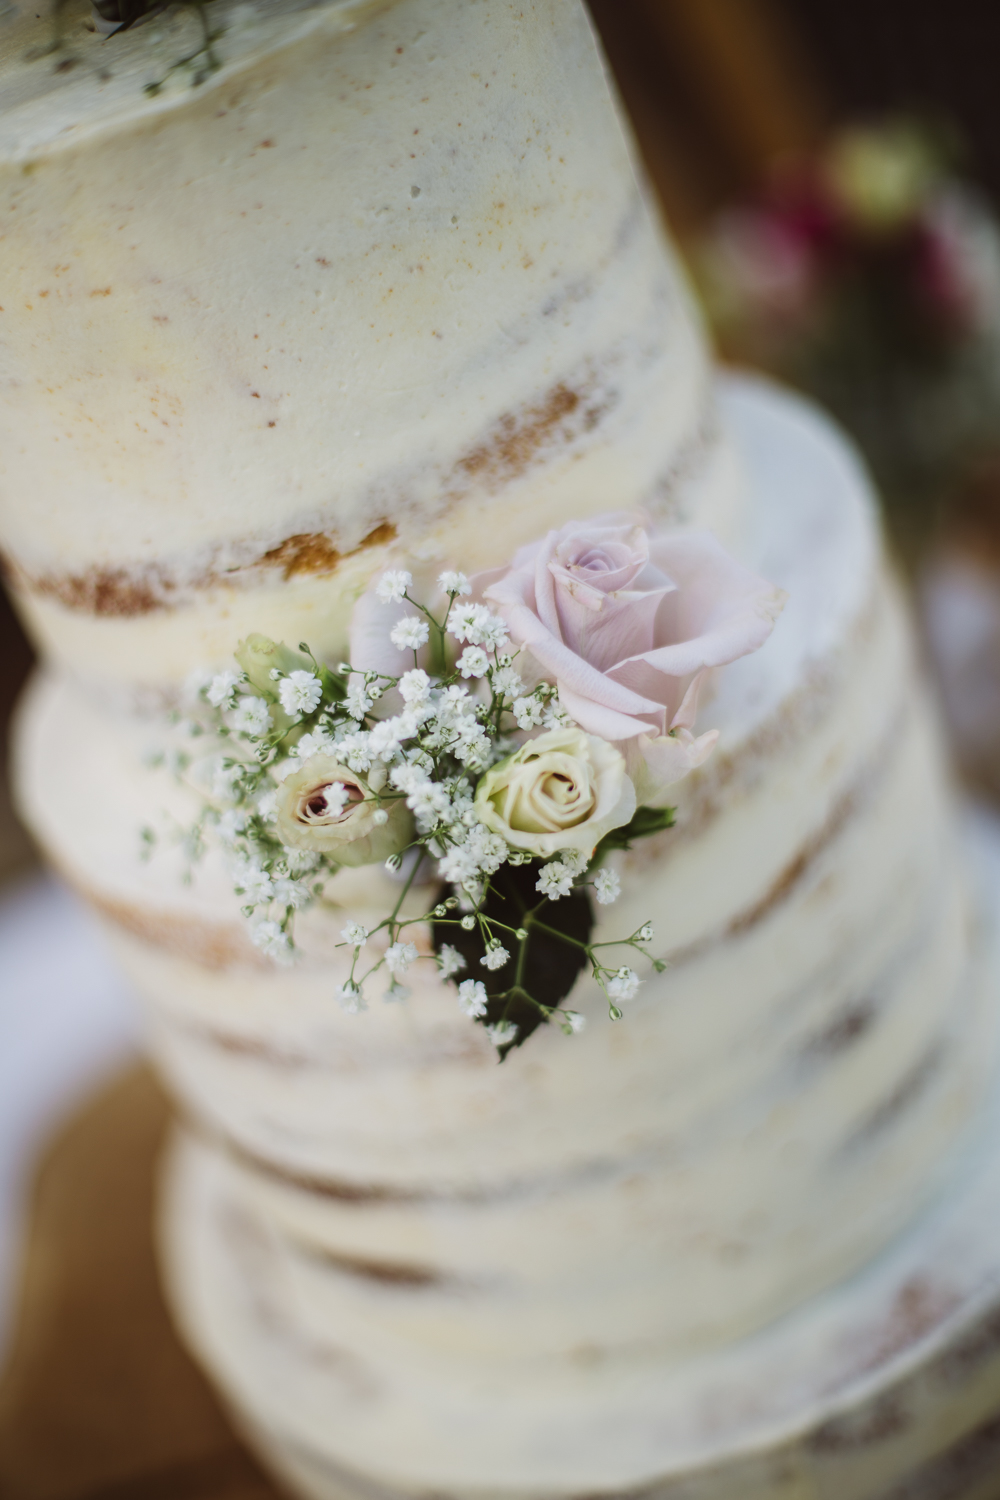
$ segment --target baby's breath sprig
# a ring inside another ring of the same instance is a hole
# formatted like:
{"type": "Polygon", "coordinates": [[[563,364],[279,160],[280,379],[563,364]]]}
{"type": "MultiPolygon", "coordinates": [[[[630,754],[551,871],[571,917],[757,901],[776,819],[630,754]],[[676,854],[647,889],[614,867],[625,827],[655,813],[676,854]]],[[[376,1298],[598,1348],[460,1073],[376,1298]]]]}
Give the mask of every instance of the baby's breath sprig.
{"type": "Polygon", "coordinates": [[[348,660],[326,666],[303,641],[295,650],[258,635],[239,643],[234,668],[196,679],[174,717],[188,748],[173,754],[172,770],[198,789],[204,808],[189,836],[197,853],[210,838],[224,853],[252,942],[277,963],[295,960],[295,916],[326,896],[326,884],[343,866],[382,862],[398,888],[387,912],[372,923],[349,920],[339,934],[351,963],[333,996],[348,1013],[366,1010],[371,987],[381,976],[389,1003],[407,998],[406,975],[417,962],[435,962],[441,979],[456,984],[459,1009],[486,1030],[501,1059],[542,1024],[555,1023],[569,1036],[582,1030],[584,1017],[562,1004],[585,969],[606,994],[614,1020],[641,984],[635,969],[607,964],[603,950],[624,944],[661,969],[645,948],[652,936],[648,923],[620,942],[592,942],[593,905],[610,906],[621,892],[618,873],[603,863],[610,849],[668,824],[670,815],[638,809],[619,753],[583,734],[565,713],[552,682],[525,683],[503,619],[472,597],[468,578],[450,570],[437,580],[445,603],[435,611],[418,597],[408,570],[385,572],[373,590],[378,603],[393,608],[385,629],[389,647],[413,660],[402,670],[348,660]],[[612,775],[615,805],[603,821],[567,812],[565,833],[529,838],[496,812],[512,765],[530,779],[535,748],[557,757],[562,799],[576,794],[573,756],[599,755],[586,776],[612,775]],[[429,884],[437,889],[429,901],[413,901],[429,884]]]}

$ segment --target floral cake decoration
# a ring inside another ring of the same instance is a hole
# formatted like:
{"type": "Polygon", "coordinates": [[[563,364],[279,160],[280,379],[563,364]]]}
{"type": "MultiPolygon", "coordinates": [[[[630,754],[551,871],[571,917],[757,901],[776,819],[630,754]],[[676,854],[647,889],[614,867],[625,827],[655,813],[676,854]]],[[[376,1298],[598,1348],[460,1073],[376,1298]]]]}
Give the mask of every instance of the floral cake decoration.
{"type": "MultiPolygon", "coordinates": [[[[222,845],[253,943],[279,964],[295,961],[295,914],[324,899],[325,882],[344,867],[382,864],[395,877],[394,900],[377,923],[347,922],[339,936],[350,964],[334,995],[346,1012],[362,1012],[380,978],[386,1001],[407,998],[406,973],[416,962],[435,962],[441,979],[455,984],[460,1011],[484,1027],[502,1059],[542,1024],[556,1022],[571,1035],[584,1019],[562,1003],[585,968],[604,991],[614,1020],[642,982],[634,962],[666,967],[651,951],[651,922],[612,941],[593,942],[594,905],[612,905],[621,888],[607,855],[673,825],[669,789],[712,754],[718,732],[693,733],[699,695],[707,673],[759,648],[768,638],[784,602],[784,593],[733,560],[711,534],[652,531],[632,514],[610,514],[568,524],[518,551],[509,565],[471,577],[444,570],[429,601],[403,568],[384,572],[353,608],[348,659],[330,667],[302,643],[295,649],[255,634],[238,644],[234,667],[199,682],[187,732],[212,738],[211,781],[188,843],[196,854],[211,840],[222,845]],[[420,915],[403,915],[410,892],[427,892],[420,915]],[[430,931],[430,953],[412,939],[430,931]]],[[[174,768],[188,780],[196,757],[183,753],[174,768]]]]}

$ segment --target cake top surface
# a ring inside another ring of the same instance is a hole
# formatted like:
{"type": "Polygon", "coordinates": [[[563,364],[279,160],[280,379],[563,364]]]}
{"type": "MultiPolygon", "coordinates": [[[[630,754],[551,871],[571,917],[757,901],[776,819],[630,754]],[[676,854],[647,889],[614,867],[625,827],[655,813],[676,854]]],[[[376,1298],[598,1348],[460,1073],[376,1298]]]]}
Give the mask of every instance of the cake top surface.
{"type": "Polygon", "coordinates": [[[196,7],[183,7],[150,16],[127,30],[108,37],[95,30],[88,0],[67,0],[58,19],[48,7],[40,10],[29,0],[20,0],[0,11],[0,159],[18,160],[78,142],[84,136],[141,116],[151,116],[183,105],[197,92],[222,85],[277,46],[297,41],[319,28],[349,31],[366,18],[389,7],[394,0],[217,0],[204,13],[213,38],[214,71],[204,70],[203,27],[196,7]],[[194,54],[194,61],[187,67],[182,61],[194,54]]]}

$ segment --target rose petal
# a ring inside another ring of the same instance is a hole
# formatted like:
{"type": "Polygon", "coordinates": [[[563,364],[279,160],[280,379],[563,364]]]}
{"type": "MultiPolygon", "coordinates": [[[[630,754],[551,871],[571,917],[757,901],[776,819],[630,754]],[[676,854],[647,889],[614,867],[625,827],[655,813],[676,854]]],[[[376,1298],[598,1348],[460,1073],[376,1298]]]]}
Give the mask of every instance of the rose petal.
{"type": "Polygon", "coordinates": [[[672,583],[644,594],[602,595],[600,610],[592,611],[564,591],[559,595],[558,606],[563,642],[599,671],[606,672],[624,659],[654,650],[657,615],[663,599],[673,588],[672,583]]]}
{"type": "Polygon", "coordinates": [[[577,849],[588,856],[599,841],[610,829],[628,824],[635,811],[637,797],[620,750],[601,739],[573,728],[548,731],[485,773],[477,786],[475,801],[477,815],[486,826],[503,837],[511,845],[544,859],[566,849],[577,849]],[[529,796],[536,813],[542,804],[531,795],[531,784],[548,776],[549,772],[569,772],[570,779],[582,786],[586,780],[596,799],[585,817],[570,827],[552,827],[550,832],[519,828],[507,820],[511,807],[523,808],[523,794],[529,796]]]}
{"type": "Polygon", "coordinates": [[[692,729],[697,713],[699,693],[707,674],[701,671],[693,678],[686,691],[679,707],[670,722],[669,728],[673,730],[680,729],[688,730],[692,729]]]}
{"type": "Polygon", "coordinates": [[[413,612],[413,607],[405,600],[386,605],[379,601],[373,590],[368,590],[357,600],[352,613],[349,636],[350,664],[361,671],[371,670],[397,678],[413,666],[413,652],[399,650],[390,641],[390,632],[399,620],[413,612]]]}
{"type": "Polygon", "coordinates": [[[657,714],[642,718],[624,714],[611,707],[596,702],[575,692],[562,682],[559,689],[560,702],[572,719],[589,733],[612,742],[622,741],[648,733],[653,729],[666,730],[664,710],[658,709],[657,714]],[[651,725],[650,718],[655,719],[651,725]]]}
{"type": "Polygon", "coordinates": [[[486,596],[498,609],[506,621],[512,638],[519,646],[530,648],[532,654],[560,686],[564,685],[582,696],[626,714],[658,714],[663,705],[643,698],[617,683],[582,659],[548,630],[536,614],[515,593],[513,580],[505,579],[502,584],[491,586],[486,596]]]}
{"type": "Polygon", "coordinates": [[[636,786],[637,795],[641,803],[653,805],[662,798],[665,790],[705,762],[714,749],[719,739],[719,732],[711,729],[695,739],[686,729],[671,735],[641,738],[629,743],[627,758],[629,772],[636,786]]]}

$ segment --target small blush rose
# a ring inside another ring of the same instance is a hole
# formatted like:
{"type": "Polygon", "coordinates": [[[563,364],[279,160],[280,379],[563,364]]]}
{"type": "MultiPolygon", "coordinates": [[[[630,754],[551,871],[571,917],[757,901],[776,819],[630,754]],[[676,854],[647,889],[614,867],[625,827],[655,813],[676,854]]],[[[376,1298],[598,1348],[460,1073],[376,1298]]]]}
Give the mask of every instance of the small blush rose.
{"type": "Polygon", "coordinates": [[[574,728],[546,732],[488,771],[479,781],[475,795],[475,811],[481,822],[513,848],[544,859],[564,850],[577,850],[588,856],[605,833],[629,822],[636,808],[636,796],[621,753],[603,740],[574,728]]]}
{"type": "Polygon", "coordinates": [[[367,776],[367,790],[357,775],[330,755],[313,755],[282,782],[277,794],[277,835],[286,846],[321,852],[343,866],[356,866],[381,862],[405,848],[413,838],[413,818],[401,800],[389,800],[383,805],[388,817],[384,822],[377,817],[379,806],[375,796],[386,786],[387,772],[377,765],[367,776]]]}
{"type": "Polygon", "coordinates": [[[768,638],[784,602],[784,593],[734,561],[711,535],[690,532],[650,535],[633,515],[611,514],[569,524],[519,551],[510,566],[473,579],[475,593],[490,603],[505,620],[512,640],[537,667],[537,675],[557,684],[563,709],[585,730],[622,747],[641,802],[656,801],[663,789],[703,762],[715,746],[716,732],[692,736],[699,690],[708,671],[756,650],[768,638]]]}

